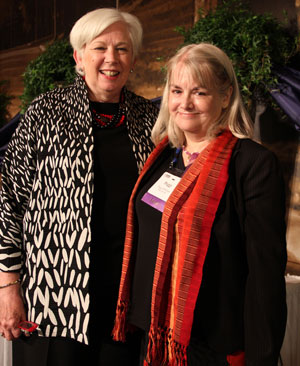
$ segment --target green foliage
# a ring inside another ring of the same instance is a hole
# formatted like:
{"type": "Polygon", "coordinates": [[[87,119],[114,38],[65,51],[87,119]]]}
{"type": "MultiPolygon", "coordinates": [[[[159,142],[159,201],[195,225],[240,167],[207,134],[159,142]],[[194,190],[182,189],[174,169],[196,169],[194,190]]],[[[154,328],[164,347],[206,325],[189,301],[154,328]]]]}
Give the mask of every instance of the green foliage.
{"type": "Polygon", "coordinates": [[[6,122],[8,122],[9,116],[9,114],[7,108],[11,102],[12,96],[9,96],[7,93],[7,89],[8,81],[4,80],[1,80],[0,83],[0,128],[3,127],[6,122]]]}
{"type": "Polygon", "coordinates": [[[27,107],[34,98],[40,94],[53,89],[56,87],[63,87],[73,82],[75,77],[75,63],[72,54],[73,54],[72,47],[66,39],[58,40],[47,46],[45,52],[44,52],[34,60],[29,63],[23,75],[24,87],[24,91],[20,98],[22,102],[21,108],[23,113],[27,107]]]}
{"type": "Polygon", "coordinates": [[[200,10],[201,19],[190,29],[186,30],[180,26],[175,29],[184,36],[184,45],[195,43],[206,42],[211,43],[224,50],[232,61],[241,89],[244,100],[250,111],[251,105],[254,100],[260,100],[272,104],[272,98],[267,90],[276,84],[276,78],[272,73],[272,65],[286,65],[292,56],[299,51],[299,37],[292,36],[284,26],[284,24],[280,22],[270,14],[257,15],[252,12],[245,1],[235,0],[226,0],[213,11],[210,11],[204,18],[202,10],[200,10]]]}

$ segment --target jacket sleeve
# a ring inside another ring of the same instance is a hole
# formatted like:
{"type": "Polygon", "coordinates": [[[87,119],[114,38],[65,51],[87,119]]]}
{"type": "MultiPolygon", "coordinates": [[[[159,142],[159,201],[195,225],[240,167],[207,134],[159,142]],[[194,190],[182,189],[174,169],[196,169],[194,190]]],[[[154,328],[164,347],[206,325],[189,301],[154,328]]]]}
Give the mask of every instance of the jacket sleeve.
{"type": "Polygon", "coordinates": [[[31,106],[20,122],[8,146],[2,166],[2,187],[0,197],[0,271],[9,272],[19,272],[22,266],[22,244],[23,220],[33,183],[36,167],[36,160],[35,156],[36,146],[35,119],[36,112],[31,106]]]}
{"type": "Polygon", "coordinates": [[[285,205],[284,183],[278,161],[274,154],[260,146],[251,153],[251,144],[247,155],[248,159],[243,168],[244,173],[242,178],[241,185],[244,202],[244,230],[248,268],[248,275],[246,285],[244,317],[245,315],[245,349],[247,366],[277,366],[278,359],[285,331],[286,317],[285,284],[284,276],[287,257],[286,248],[285,205]]]}

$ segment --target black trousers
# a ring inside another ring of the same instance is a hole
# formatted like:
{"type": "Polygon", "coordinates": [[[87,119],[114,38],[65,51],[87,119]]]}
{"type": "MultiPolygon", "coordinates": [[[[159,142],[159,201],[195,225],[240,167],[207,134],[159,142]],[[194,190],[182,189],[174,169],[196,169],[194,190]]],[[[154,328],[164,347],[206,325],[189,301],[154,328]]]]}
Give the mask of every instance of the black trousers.
{"type": "Polygon", "coordinates": [[[133,336],[129,337],[127,343],[115,342],[109,339],[104,339],[88,346],[71,339],[60,337],[47,338],[33,335],[28,338],[23,337],[13,342],[13,366],[95,366],[137,366],[139,362],[140,348],[140,338],[133,336]]]}
{"type": "Polygon", "coordinates": [[[227,358],[225,355],[216,353],[212,350],[206,345],[196,339],[191,338],[190,343],[187,349],[187,362],[188,366],[197,366],[201,365],[206,366],[228,366],[227,358]]]}
{"type": "MultiPolygon", "coordinates": [[[[190,343],[187,349],[187,366],[228,366],[227,358],[225,355],[221,355],[214,352],[201,342],[200,343],[197,339],[191,338],[190,343]]],[[[147,351],[148,337],[146,333],[144,332],[141,343],[141,353],[140,357],[139,366],[143,366],[147,351]]]]}

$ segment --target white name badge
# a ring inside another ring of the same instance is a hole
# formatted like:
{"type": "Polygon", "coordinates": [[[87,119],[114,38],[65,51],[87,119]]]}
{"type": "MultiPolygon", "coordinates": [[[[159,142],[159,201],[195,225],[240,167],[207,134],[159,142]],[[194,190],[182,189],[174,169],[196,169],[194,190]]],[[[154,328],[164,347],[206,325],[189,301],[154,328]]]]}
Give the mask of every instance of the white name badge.
{"type": "Polygon", "coordinates": [[[164,207],[166,202],[173,191],[179,182],[181,178],[168,172],[165,172],[144,195],[141,200],[159,211],[163,212],[164,207]]]}

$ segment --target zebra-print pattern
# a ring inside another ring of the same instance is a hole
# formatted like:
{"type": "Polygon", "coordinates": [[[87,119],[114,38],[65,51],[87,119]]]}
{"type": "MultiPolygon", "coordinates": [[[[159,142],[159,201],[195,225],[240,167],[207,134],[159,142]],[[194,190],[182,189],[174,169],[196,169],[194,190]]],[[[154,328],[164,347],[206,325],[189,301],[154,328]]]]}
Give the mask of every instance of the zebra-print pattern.
{"type": "MultiPolygon", "coordinates": [[[[89,319],[89,259],[91,235],[90,227],[93,197],[93,143],[92,120],[86,86],[81,77],[77,77],[74,85],[64,89],[57,89],[40,96],[32,103],[18,127],[8,147],[2,168],[2,192],[0,196],[0,271],[20,271],[22,275],[24,296],[28,310],[28,319],[38,323],[44,336],[66,336],[88,344],[87,331],[89,319]]],[[[122,106],[126,111],[128,132],[139,171],[153,148],[150,138],[151,129],[158,112],[154,104],[124,89],[125,100],[122,106]]]]}

